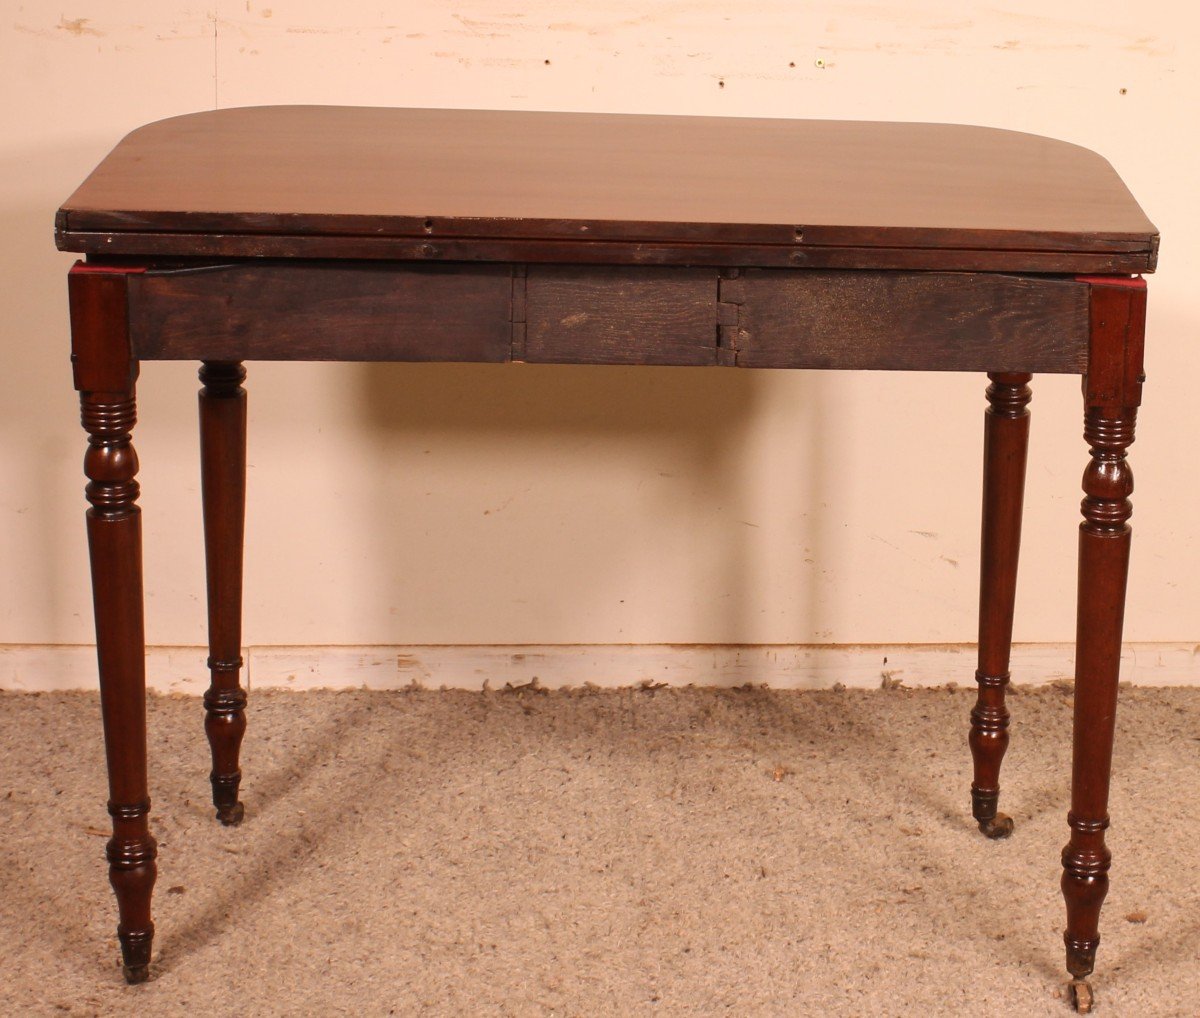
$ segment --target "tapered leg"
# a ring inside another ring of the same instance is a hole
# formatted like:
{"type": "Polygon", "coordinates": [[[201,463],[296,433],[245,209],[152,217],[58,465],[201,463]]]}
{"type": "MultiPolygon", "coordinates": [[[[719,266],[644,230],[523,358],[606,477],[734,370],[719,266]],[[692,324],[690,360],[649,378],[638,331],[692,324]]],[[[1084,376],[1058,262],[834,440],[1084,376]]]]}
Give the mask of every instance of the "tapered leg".
{"type": "Polygon", "coordinates": [[[238,797],[241,777],[239,753],[246,726],[246,693],[240,684],[242,591],[246,462],[246,394],[241,384],[246,372],[240,363],[204,362],[198,374],[203,385],[199,397],[204,530],[207,568],[210,687],[203,698],[206,711],[205,728],[211,749],[213,765],[210,779],[217,818],[226,825],[238,824],[245,811],[238,797]]]}
{"type": "Polygon", "coordinates": [[[1063,851],[1062,889],[1067,903],[1068,924],[1065,936],[1067,969],[1077,981],[1092,973],[1099,939],[1099,914],[1108,889],[1109,852],[1103,835],[1109,824],[1107,809],[1112,758],[1125,595],[1129,560],[1132,477],[1124,452],[1134,437],[1136,410],[1129,407],[1118,415],[1108,416],[1101,410],[1088,411],[1085,433],[1093,456],[1084,477],[1083,521],[1079,549],[1079,591],[1071,811],[1068,818],[1072,836],[1063,851]]]}
{"type": "Polygon", "coordinates": [[[109,812],[113,819],[113,836],[107,845],[111,884],[117,897],[120,919],[118,929],[127,980],[138,983],[147,977],[154,928],[150,908],[156,873],[156,844],[148,829],[149,804],[147,770],[143,609],[140,516],[138,505],[137,460],[130,433],[137,417],[132,390],[127,393],[82,393],[82,422],[90,437],[85,462],[88,502],[87,527],[93,585],[102,710],[110,788],[109,812]]]}
{"type": "Polygon", "coordinates": [[[1063,874],[1061,884],[1067,908],[1066,966],[1073,978],[1071,987],[1074,1004],[1080,1012],[1092,1009],[1091,989],[1085,978],[1093,971],[1099,938],[1099,917],[1109,884],[1110,853],[1105,844],[1124,611],[1130,548],[1133,477],[1125,455],[1134,438],[1137,408],[1140,399],[1145,290],[1139,280],[1091,287],[1092,344],[1085,393],[1085,436],[1091,458],[1084,473],[1079,552],[1077,632],[1070,840],[1062,852],[1063,874]]]}
{"type": "Polygon", "coordinates": [[[80,392],[82,425],[90,437],[84,463],[88,503],[87,528],[92,580],[101,700],[113,835],[106,845],[110,880],[117,899],[119,914],[118,932],[126,979],[132,983],[147,979],[154,931],[150,903],[156,876],[157,845],[148,828],[149,799],[148,788],[141,540],[137,457],[130,438],[136,420],[135,387],[138,365],[130,350],[127,321],[127,276],[138,269],[107,269],[78,264],[68,274],[72,332],[72,355],[76,389],[80,392]]]}
{"type": "Polygon", "coordinates": [[[984,462],[977,684],[979,696],[971,715],[969,742],[974,764],[974,778],[971,790],[973,815],[984,835],[995,839],[1009,836],[1014,826],[1010,817],[997,811],[1000,767],[1009,742],[1009,714],[1004,700],[1008,681],[1029,427],[1030,374],[989,373],[988,408],[985,414],[984,462]]]}

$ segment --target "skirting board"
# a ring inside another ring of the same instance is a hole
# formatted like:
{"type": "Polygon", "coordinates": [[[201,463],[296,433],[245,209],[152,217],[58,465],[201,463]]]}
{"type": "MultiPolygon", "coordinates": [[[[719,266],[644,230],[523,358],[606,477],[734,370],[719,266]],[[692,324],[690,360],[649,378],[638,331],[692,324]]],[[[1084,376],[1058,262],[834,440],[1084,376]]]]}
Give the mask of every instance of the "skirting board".
{"type": "MultiPolygon", "coordinates": [[[[401,689],[414,684],[428,688],[500,689],[536,681],[547,688],[589,684],[612,688],[650,683],[714,686],[767,685],[775,688],[826,689],[836,685],[873,689],[889,683],[913,687],[973,683],[975,645],[662,645],[566,645],[266,646],[246,648],[245,682],[251,688],[346,688],[401,689]]],[[[0,689],[30,692],[97,688],[95,652],[92,646],[0,645],[0,689]]],[[[1122,680],[1145,686],[1200,685],[1200,645],[1179,643],[1127,643],[1122,660],[1122,680]]],[[[147,682],[157,692],[200,695],[208,685],[205,649],[197,647],[151,647],[147,654],[147,682]]],[[[1015,683],[1041,683],[1072,679],[1074,648],[1072,644],[1022,644],[1013,648],[1012,672],[1015,683]]]]}

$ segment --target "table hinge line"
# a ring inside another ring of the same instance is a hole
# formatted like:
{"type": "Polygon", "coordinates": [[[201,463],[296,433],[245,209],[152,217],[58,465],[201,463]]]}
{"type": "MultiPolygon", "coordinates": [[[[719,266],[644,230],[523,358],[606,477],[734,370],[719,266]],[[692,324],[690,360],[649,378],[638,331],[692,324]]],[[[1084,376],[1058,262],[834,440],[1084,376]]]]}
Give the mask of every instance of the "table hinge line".
{"type": "Polygon", "coordinates": [[[526,320],[527,266],[522,264],[512,266],[512,285],[510,305],[510,317],[511,335],[510,358],[512,362],[524,362],[526,351],[526,339],[527,325],[526,320]]]}
{"type": "Polygon", "coordinates": [[[744,282],[740,268],[721,269],[718,279],[716,311],[716,363],[720,365],[737,366],[738,343],[740,328],[741,305],[744,301],[744,282]]]}

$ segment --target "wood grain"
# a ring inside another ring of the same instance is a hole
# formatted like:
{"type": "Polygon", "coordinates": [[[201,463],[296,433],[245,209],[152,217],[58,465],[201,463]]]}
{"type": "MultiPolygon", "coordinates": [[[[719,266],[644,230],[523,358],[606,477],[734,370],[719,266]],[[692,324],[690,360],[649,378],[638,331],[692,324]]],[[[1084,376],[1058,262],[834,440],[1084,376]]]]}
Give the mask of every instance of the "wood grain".
{"type": "Polygon", "coordinates": [[[130,349],[126,289],[135,272],[95,273],[77,265],[68,276],[75,383],[80,392],[81,422],[89,437],[84,462],[88,507],[86,519],[96,633],[96,647],[109,788],[108,812],[112,818],[112,837],[106,845],[110,882],[118,902],[118,932],[126,980],[133,983],[147,980],[154,933],[151,902],[156,875],[157,843],[150,832],[146,722],[145,659],[138,459],[131,437],[137,419],[135,386],[138,370],[130,349]]]}
{"type": "Polygon", "coordinates": [[[1028,134],[960,125],[339,107],[287,106],[220,110],[179,117],[144,126],[125,138],[60,209],[58,245],[66,250],[277,257],[381,257],[381,243],[397,239],[428,241],[447,259],[535,260],[529,255],[469,254],[483,242],[559,241],[569,246],[611,241],[615,262],[631,262],[639,245],[658,245],[663,253],[715,245],[808,251],[855,249],[843,267],[880,267],[870,256],[876,248],[955,252],[937,267],[979,269],[973,251],[1009,252],[1011,271],[1108,271],[1093,262],[1096,255],[1124,256],[1118,271],[1152,270],[1158,234],[1107,161],[1084,148],[1028,134]],[[1092,257],[1050,269],[1020,254],[1092,257]],[[317,239],[336,240],[338,252],[313,250],[317,239]]]}
{"type": "Polygon", "coordinates": [[[631,364],[706,365],[716,363],[716,320],[717,276],[714,270],[657,268],[530,266],[525,295],[526,333],[524,359],[533,362],[631,364]]]}
{"type": "Polygon", "coordinates": [[[233,265],[144,273],[130,287],[131,330],[138,355],[145,359],[259,360],[504,361],[511,356],[511,272],[507,266],[430,266],[242,263],[233,265]]]}
{"type": "Polygon", "coordinates": [[[84,251],[102,263],[120,255],[142,259],[191,257],[207,259],[246,258],[369,260],[402,260],[424,263],[456,261],[688,266],[930,270],[1078,274],[1144,273],[1154,269],[1153,257],[1144,251],[1099,253],[1013,250],[819,246],[791,247],[785,245],[677,243],[548,240],[447,238],[436,241],[382,236],[215,234],[87,232],[72,234],[71,250],[84,251]]]}
{"type": "Polygon", "coordinates": [[[993,839],[1008,837],[1014,828],[1011,816],[998,812],[1000,768],[1009,743],[1009,715],[1005,695],[1010,682],[1010,664],[1030,420],[1028,405],[1031,399],[1030,374],[991,374],[987,394],[988,408],[985,415],[978,641],[977,698],[970,716],[969,746],[973,756],[972,813],[982,833],[993,839]]]}
{"type": "Polygon", "coordinates": [[[1099,941],[1099,918],[1108,889],[1111,853],[1106,843],[1124,614],[1130,558],[1133,474],[1126,455],[1135,438],[1137,413],[1142,397],[1146,287],[1142,282],[1090,280],[1090,365],[1084,388],[1084,437],[1090,452],[1084,473],[1079,548],[1076,662],[1074,701],[1071,807],[1068,817],[1071,837],[1062,852],[1062,890],[1066,904],[1067,927],[1064,933],[1067,969],[1078,982],[1092,973],[1099,941]]]}
{"type": "Polygon", "coordinates": [[[247,397],[242,384],[247,373],[239,362],[203,362],[199,374],[202,385],[199,402],[202,507],[206,566],[210,684],[204,695],[205,730],[210,746],[213,766],[210,775],[216,817],[227,826],[241,823],[245,809],[239,798],[241,775],[238,756],[246,728],[247,693],[239,681],[243,665],[241,646],[242,601],[246,487],[247,397]]]}
{"type": "Polygon", "coordinates": [[[826,271],[796,272],[752,269],[725,283],[722,298],[742,306],[736,334],[736,364],[753,367],[832,368],[1080,373],[1087,369],[1087,286],[1073,281],[990,274],[826,271]]]}
{"type": "Polygon", "coordinates": [[[858,368],[1083,373],[1088,365],[1087,284],[1065,279],[991,274],[847,271],[727,270],[663,267],[359,264],[246,261],[191,269],[153,269],[129,275],[130,327],[134,351],[141,359],[262,360],[505,361],[613,364],[735,365],[745,367],[858,368]]]}

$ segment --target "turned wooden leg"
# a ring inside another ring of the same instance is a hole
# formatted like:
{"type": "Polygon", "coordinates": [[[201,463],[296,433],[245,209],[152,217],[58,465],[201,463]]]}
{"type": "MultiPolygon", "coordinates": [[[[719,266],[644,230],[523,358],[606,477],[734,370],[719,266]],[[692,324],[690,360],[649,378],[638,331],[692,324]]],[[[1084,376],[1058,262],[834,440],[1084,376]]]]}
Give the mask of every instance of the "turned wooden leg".
{"type": "Polygon", "coordinates": [[[141,538],[137,457],[130,438],[136,419],[134,385],[138,369],[128,344],[126,270],[104,270],[78,264],[69,275],[75,386],[80,391],[82,423],[90,438],[85,458],[88,539],[92,577],[102,715],[106,751],[113,836],[107,844],[110,879],[120,911],[118,930],[126,979],[132,983],[147,979],[154,931],[150,902],[156,875],[156,843],[149,830],[141,538]]]}
{"type": "Polygon", "coordinates": [[[1086,387],[1085,434],[1091,457],[1084,474],[1079,550],[1077,634],[1070,839],[1062,853],[1063,873],[1061,884],[1067,909],[1066,966],[1073,978],[1071,993],[1077,1010],[1091,1010],[1092,992],[1085,978],[1093,971],[1099,938],[1099,917],[1109,884],[1110,853],[1105,843],[1126,588],[1129,561],[1133,479],[1125,454],[1135,435],[1136,408],[1140,399],[1145,290],[1138,280],[1092,287],[1092,350],[1086,387]]]}
{"type": "Polygon", "coordinates": [[[1108,873],[1111,859],[1103,834],[1109,824],[1107,811],[1113,744],[1125,595],[1129,556],[1132,477],[1124,453],[1134,437],[1136,409],[1126,408],[1117,415],[1098,409],[1089,409],[1084,430],[1093,456],[1084,477],[1083,523],[1080,531],[1076,678],[1074,708],[1072,803],[1068,819],[1072,836],[1063,851],[1062,889],[1067,903],[1066,965],[1075,980],[1083,980],[1092,972],[1099,939],[1099,914],[1109,886],[1108,873]]]}
{"type": "Polygon", "coordinates": [[[212,792],[217,818],[225,825],[235,825],[243,819],[244,808],[238,797],[241,777],[239,753],[246,726],[246,693],[240,684],[243,551],[246,468],[246,394],[241,384],[247,374],[240,363],[205,362],[198,373],[203,386],[199,395],[203,508],[207,571],[210,687],[203,698],[206,711],[205,728],[211,749],[213,765],[211,776],[212,792]]]}
{"type": "Polygon", "coordinates": [[[1000,767],[1009,742],[1009,713],[1004,702],[1008,682],[1029,428],[1030,374],[989,373],[988,408],[985,414],[984,462],[977,684],[979,693],[971,717],[969,743],[973,758],[974,778],[971,789],[973,815],[984,835],[994,839],[1010,836],[1013,828],[1011,817],[997,812],[1000,767]]]}
{"type": "Polygon", "coordinates": [[[134,393],[82,393],[82,422],[90,437],[85,462],[88,501],[87,528],[92,572],[102,713],[108,766],[113,837],[107,844],[111,883],[117,898],[120,918],[118,930],[127,981],[140,982],[147,978],[154,927],[151,917],[151,897],[156,875],[156,844],[148,829],[148,798],[140,512],[138,507],[137,458],[129,436],[136,419],[134,393]]]}

